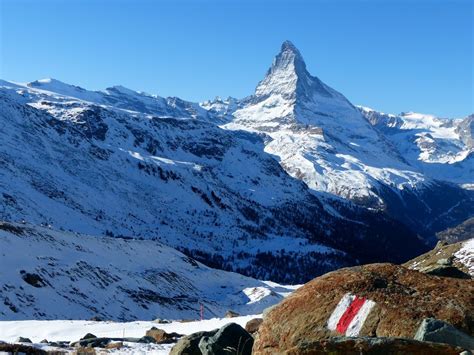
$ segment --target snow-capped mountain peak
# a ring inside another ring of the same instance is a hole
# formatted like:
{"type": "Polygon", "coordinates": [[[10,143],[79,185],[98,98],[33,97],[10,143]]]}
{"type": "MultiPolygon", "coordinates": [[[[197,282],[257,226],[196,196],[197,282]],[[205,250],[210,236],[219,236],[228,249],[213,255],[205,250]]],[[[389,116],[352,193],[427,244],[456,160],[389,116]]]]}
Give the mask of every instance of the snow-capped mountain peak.
{"type": "Polygon", "coordinates": [[[327,97],[332,97],[331,93],[325,85],[317,78],[310,75],[306,68],[305,62],[299,50],[289,41],[285,41],[282,45],[279,53],[274,59],[272,64],[265,77],[258,85],[255,92],[255,97],[263,97],[274,94],[278,94],[287,99],[295,100],[299,97],[310,97],[313,92],[317,92],[321,95],[327,97]]]}
{"type": "Polygon", "coordinates": [[[349,134],[368,137],[374,139],[374,131],[356,108],[341,94],[324,83],[318,78],[310,74],[299,50],[290,41],[285,41],[282,45],[280,51],[274,59],[271,66],[263,80],[259,82],[254,95],[247,99],[242,108],[235,112],[233,126],[242,126],[258,131],[270,132],[284,128],[298,129],[302,126],[318,127],[319,130],[331,131],[333,127],[339,129],[347,130],[349,134]]]}
{"type": "MultiPolygon", "coordinates": [[[[303,181],[313,190],[325,192],[376,208],[387,209],[388,199],[384,195],[393,189],[396,195],[403,191],[421,191],[423,187],[434,186],[429,175],[465,183],[465,168],[458,171],[442,166],[451,171],[441,174],[426,174],[427,167],[403,152],[399,139],[392,140],[392,132],[381,131],[373,122],[377,121],[371,109],[358,109],[343,95],[309,73],[301,54],[292,43],[287,41],[282,46],[266,76],[258,85],[254,95],[242,102],[225,128],[261,132],[267,135],[265,151],[279,157],[280,164],[290,175],[303,181]]],[[[432,116],[410,113],[400,117],[384,115],[390,126],[409,125],[417,127],[431,121],[436,127],[432,132],[444,135],[450,130],[455,131],[455,126],[449,127],[432,116]]],[[[451,140],[438,149],[443,157],[439,162],[458,161],[466,157],[466,150],[461,146],[462,155],[457,154],[454,160],[447,156],[460,144],[457,133],[451,135],[451,140]]],[[[426,156],[435,148],[430,135],[422,135],[411,140],[406,144],[419,146],[426,156]]],[[[465,141],[469,140],[469,122],[465,121],[464,128],[458,130],[464,132],[465,141]]],[[[422,161],[428,159],[422,154],[422,161]]]]}
{"type": "Polygon", "coordinates": [[[292,72],[290,73],[299,76],[303,76],[308,74],[306,70],[306,65],[302,56],[298,49],[289,41],[285,41],[282,45],[279,53],[274,59],[271,67],[267,73],[267,77],[275,74],[281,71],[292,72]]]}

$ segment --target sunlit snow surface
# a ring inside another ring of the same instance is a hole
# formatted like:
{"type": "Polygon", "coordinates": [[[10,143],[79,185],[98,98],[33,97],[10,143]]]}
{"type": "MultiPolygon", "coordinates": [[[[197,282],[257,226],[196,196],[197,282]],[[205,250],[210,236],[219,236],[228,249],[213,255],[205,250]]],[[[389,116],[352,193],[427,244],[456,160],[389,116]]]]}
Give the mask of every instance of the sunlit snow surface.
{"type": "MultiPolygon", "coordinates": [[[[186,322],[175,321],[168,324],[158,324],[154,322],[149,322],[141,321],[124,323],[114,322],[99,322],[75,320],[32,321],[8,321],[0,322],[0,340],[8,342],[14,342],[20,335],[31,339],[35,346],[47,350],[54,350],[54,348],[47,347],[43,344],[38,343],[45,338],[49,341],[77,341],[87,333],[91,333],[99,337],[142,337],[152,327],[156,327],[164,330],[169,333],[174,332],[185,335],[200,331],[207,331],[219,328],[228,323],[233,322],[244,326],[249,320],[262,315],[249,315],[230,319],[224,318],[215,318],[202,321],[186,322]]],[[[168,354],[171,348],[174,344],[159,345],[155,344],[140,344],[127,342],[125,347],[115,352],[126,353],[145,352],[151,354],[168,354]]]]}
{"type": "Polygon", "coordinates": [[[457,260],[463,264],[468,268],[469,272],[470,275],[474,277],[474,238],[472,238],[463,243],[463,245],[461,249],[457,252],[454,255],[457,260]]]}
{"type": "Polygon", "coordinates": [[[230,309],[242,315],[260,313],[266,308],[277,303],[296,287],[264,282],[235,273],[210,268],[187,257],[179,252],[156,241],[89,236],[75,233],[57,232],[48,229],[22,225],[2,224],[0,230],[0,255],[1,259],[0,278],[4,286],[0,291],[0,319],[18,320],[27,319],[89,319],[98,315],[101,319],[124,320],[165,318],[170,319],[196,319],[200,317],[200,305],[203,305],[206,318],[222,316],[230,309]],[[39,282],[25,282],[27,274],[38,275],[39,282]]]}

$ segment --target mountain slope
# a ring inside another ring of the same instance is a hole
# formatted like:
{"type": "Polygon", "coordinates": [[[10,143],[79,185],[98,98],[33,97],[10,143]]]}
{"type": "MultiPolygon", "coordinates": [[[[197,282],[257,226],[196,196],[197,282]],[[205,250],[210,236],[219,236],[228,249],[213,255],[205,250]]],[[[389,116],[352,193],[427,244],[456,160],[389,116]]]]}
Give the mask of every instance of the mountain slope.
{"type": "Polygon", "coordinates": [[[222,317],[227,310],[232,309],[242,314],[255,314],[282,299],[280,293],[291,291],[276,284],[265,283],[238,274],[212,269],[156,241],[137,240],[105,237],[94,237],[75,233],[61,232],[25,225],[0,222],[0,255],[1,259],[0,278],[0,317],[4,320],[29,319],[89,319],[93,317],[109,320],[129,321],[138,319],[151,320],[155,318],[176,319],[199,319],[200,304],[204,305],[205,318],[222,317]],[[256,298],[256,292],[261,296],[256,298]]]}
{"type": "Polygon", "coordinates": [[[437,233],[437,238],[442,241],[445,241],[449,243],[454,243],[472,238],[473,238],[474,234],[474,217],[470,218],[459,225],[437,233]]]}

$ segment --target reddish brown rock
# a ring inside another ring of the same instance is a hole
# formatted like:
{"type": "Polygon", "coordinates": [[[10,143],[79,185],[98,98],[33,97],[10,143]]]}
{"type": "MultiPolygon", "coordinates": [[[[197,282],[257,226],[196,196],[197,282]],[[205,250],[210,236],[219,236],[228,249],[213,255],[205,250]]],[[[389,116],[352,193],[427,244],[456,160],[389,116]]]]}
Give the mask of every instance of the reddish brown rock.
{"type": "Polygon", "coordinates": [[[165,331],[161,329],[155,328],[157,327],[153,327],[147,331],[145,336],[147,336],[153,338],[156,342],[160,344],[171,343],[177,342],[178,339],[183,336],[183,335],[176,333],[168,333],[165,331]]]}
{"type": "Polygon", "coordinates": [[[72,353],[75,355],[95,355],[96,353],[95,349],[91,347],[79,347],[72,353]]]}
{"type": "Polygon", "coordinates": [[[299,347],[304,343],[311,343],[342,334],[328,329],[328,320],[343,296],[349,293],[375,303],[357,336],[414,338],[413,337],[424,318],[435,318],[445,321],[472,336],[474,331],[474,322],[472,316],[474,312],[474,281],[468,280],[433,276],[392,264],[372,264],[359,267],[340,269],[317,278],[306,284],[280,303],[266,315],[258,333],[254,348],[254,354],[265,354],[282,353],[299,347]]]}
{"type": "Polygon", "coordinates": [[[252,319],[246,323],[245,330],[251,334],[256,333],[258,330],[263,321],[263,319],[261,318],[256,318],[252,319]]]}

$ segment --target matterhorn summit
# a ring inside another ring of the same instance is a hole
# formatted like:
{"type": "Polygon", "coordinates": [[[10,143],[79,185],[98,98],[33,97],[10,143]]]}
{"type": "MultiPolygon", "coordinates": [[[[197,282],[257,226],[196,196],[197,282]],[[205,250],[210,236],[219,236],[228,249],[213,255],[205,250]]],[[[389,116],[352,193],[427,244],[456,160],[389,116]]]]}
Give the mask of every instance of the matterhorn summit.
{"type": "MultiPolygon", "coordinates": [[[[224,128],[264,132],[272,138],[267,141],[266,151],[278,156],[281,164],[289,174],[302,180],[311,188],[317,191],[327,191],[345,198],[369,199],[372,203],[379,204],[380,200],[371,189],[371,179],[367,175],[368,168],[364,160],[378,166],[390,164],[399,170],[407,168],[403,161],[392,150],[356,107],[341,94],[310,74],[299,50],[290,41],[285,41],[265,77],[258,85],[254,94],[243,107],[234,111],[234,119],[224,128]],[[345,168],[340,168],[341,163],[345,168]]],[[[400,181],[417,180],[416,174],[404,174],[400,181]]]]}
{"type": "Polygon", "coordinates": [[[323,88],[319,80],[310,76],[306,69],[306,65],[298,49],[289,41],[285,41],[282,45],[280,53],[275,58],[271,67],[268,71],[265,78],[259,83],[255,92],[255,96],[261,97],[273,94],[279,94],[288,99],[296,99],[297,94],[305,94],[308,87],[314,82],[319,84],[321,91],[328,96],[332,95],[323,88]]]}

